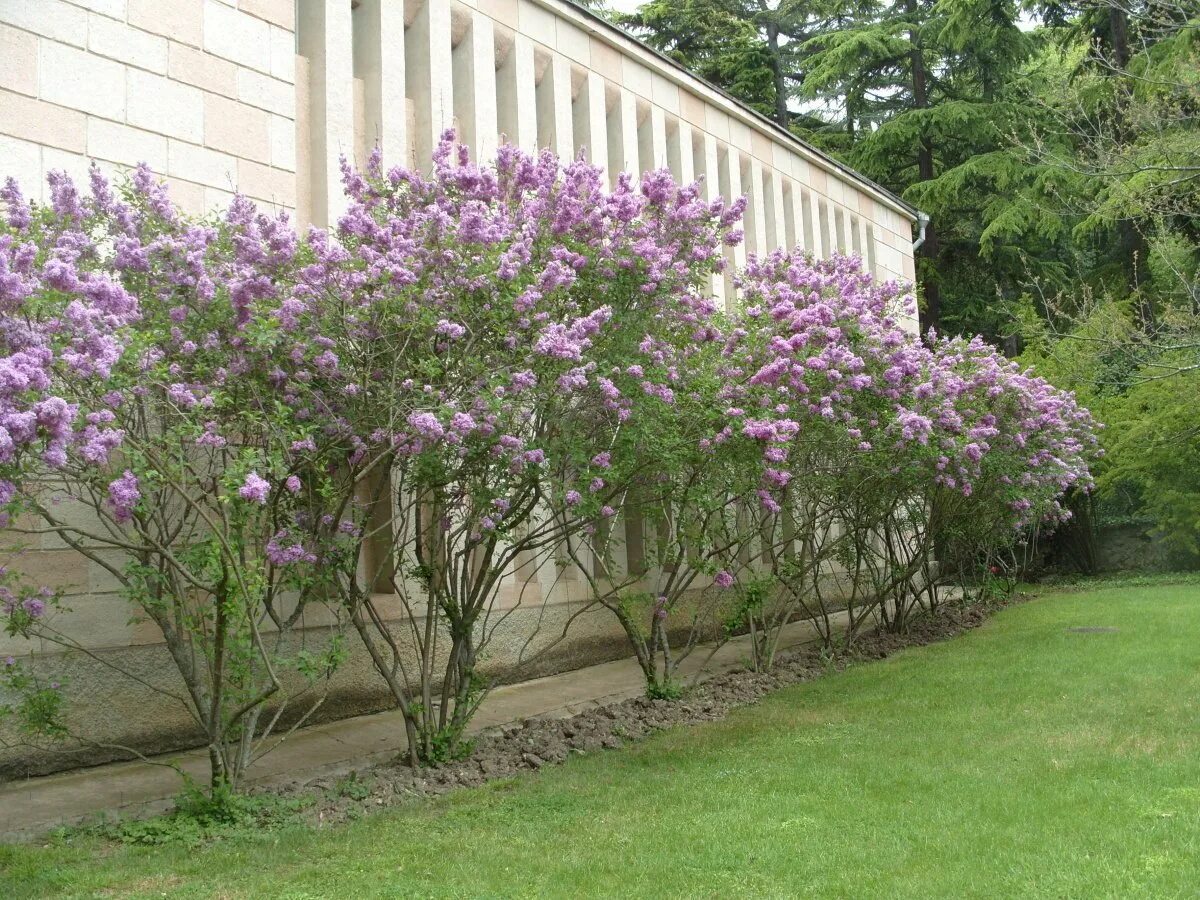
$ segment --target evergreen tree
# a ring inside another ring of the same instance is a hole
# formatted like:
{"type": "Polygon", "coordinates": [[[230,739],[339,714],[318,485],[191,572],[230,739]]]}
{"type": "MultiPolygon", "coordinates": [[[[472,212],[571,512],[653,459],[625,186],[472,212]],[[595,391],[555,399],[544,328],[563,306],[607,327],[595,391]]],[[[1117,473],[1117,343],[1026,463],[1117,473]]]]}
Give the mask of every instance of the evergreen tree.
{"type": "Polygon", "coordinates": [[[1018,27],[1019,12],[1012,0],[883,0],[866,16],[835,32],[814,38],[806,45],[813,51],[805,91],[817,98],[844,97],[848,131],[855,136],[846,155],[850,163],[931,215],[918,265],[923,298],[923,323],[962,331],[995,327],[986,314],[993,303],[997,284],[980,275],[979,258],[982,234],[996,208],[980,201],[1008,188],[1014,162],[1006,156],[1010,135],[1023,116],[1013,87],[1032,48],[1030,40],[1018,27]],[[944,311],[942,296],[949,287],[955,300],[951,308],[944,311]]]}
{"type": "Polygon", "coordinates": [[[807,42],[814,36],[847,21],[859,4],[854,0],[651,0],[632,14],[613,16],[615,21],[705,79],[722,88],[784,127],[820,126],[821,122],[797,110],[794,101],[805,78],[807,42]]]}

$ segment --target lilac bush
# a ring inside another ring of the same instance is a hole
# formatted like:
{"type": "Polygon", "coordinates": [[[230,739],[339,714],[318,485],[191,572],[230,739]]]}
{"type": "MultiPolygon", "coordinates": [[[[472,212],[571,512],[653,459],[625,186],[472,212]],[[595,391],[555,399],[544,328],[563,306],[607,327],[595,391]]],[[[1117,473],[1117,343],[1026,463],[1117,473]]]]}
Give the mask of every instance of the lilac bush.
{"type": "Polygon", "coordinates": [[[1021,538],[1023,530],[1039,522],[1056,523],[1064,515],[1057,498],[1070,487],[1090,488],[1089,461],[1097,450],[1092,420],[1070,395],[1018,369],[982,342],[923,340],[902,328],[898,315],[913,310],[913,299],[901,285],[875,282],[854,258],[822,260],[776,254],[750,262],[739,282],[744,305],[727,342],[731,376],[753,372],[743,385],[730,378],[730,400],[744,422],[741,432],[763,442],[764,470],[763,503],[782,517],[765,563],[782,599],[770,620],[759,623],[769,661],[770,637],[797,607],[821,624],[830,639],[826,582],[835,582],[837,604],[848,608],[851,638],[867,615],[878,615],[890,627],[901,628],[913,603],[936,604],[939,583],[963,573],[949,562],[993,553],[1021,538]]]}
{"type": "Polygon", "coordinates": [[[762,511],[760,564],[747,583],[734,586],[748,598],[742,610],[759,666],[770,667],[782,627],[799,612],[816,622],[827,641],[834,635],[824,594],[846,592],[843,583],[828,584],[836,564],[843,566],[850,533],[841,521],[846,487],[869,475],[864,468],[881,455],[866,433],[888,417],[896,396],[891,371],[909,365],[913,343],[895,318],[913,301],[898,284],[876,284],[854,260],[840,256],[826,261],[777,253],[751,261],[738,279],[743,303],[729,324],[723,357],[724,404],[729,418],[717,439],[752,443],[757,448],[760,482],[756,487],[756,504],[762,511]]]}
{"type": "Polygon", "coordinates": [[[463,730],[484,692],[477,666],[494,630],[523,600],[519,594],[502,610],[495,601],[517,565],[526,574],[519,590],[539,590],[543,577],[556,585],[572,564],[593,572],[594,559],[579,560],[578,548],[593,533],[604,533],[645,463],[637,448],[645,424],[669,406],[684,374],[669,349],[712,339],[713,302],[699,290],[723,264],[721,249],[742,209],[701,201],[697,186],[679,188],[666,173],[648,173],[636,187],[626,175],[608,192],[599,170],[581,161],[564,164],[548,151],[534,158],[506,145],[493,166],[475,166],[448,133],[435,154],[432,175],[381,167],[377,157],[365,172],[345,171],[351,205],[319,263],[322,280],[345,299],[336,321],[322,324],[342,367],[354,373],[360,392],[348,416],[360,444],[349,462],[372,467],[371,502],[379,514],[360,523],[360,569],[341,590],[347,612],[407,721],[411,759],[433,759],[458,750],[463,730]],[[380,606],[396,601],[402,614],[389,616],[380,606]]]}
{"type": "Polygon", "coordinates": [[[729,589],[736,580],[750,578],[754,570],[752,546],[759,540],[763,516],[756,499],[761,477],[758,449],[747,442],[723,440],[719,433],[726,418],[720,365],[724,316],[709,315],[704,328],[676,343],[660,342],[654,351],[674,372],[671,394],[655,396],[648,413],[635,421],[629,450],[636,472],[619,508],[621,525],[642,539],[623,542],[626,557],[623,569],[611,551],[621,545],[602,532],[584,534],[580,544],[604,564],[588,579],[593,602],[611,610],[624,630],[645,677],[650,696],[668,699],[679,695],[678,667],[702,641],[729,636],[718,627],[728,621],[737,597],[729,589]]]}
{"type": "MultiPolygon", "coordinates": [[[[96,170],[85,194],[63,174],[50,175],[51,203],[31,207],[10,179],[1,194],[7,214],[0,234],[0,491],[7,527],[34,548],[44,535],[61,541],[113,577],[138,617],[156,625],[181,677],[178,685],[157,686],[187,709],[210,751],[213,786],[235,786],[247,766],[268,744],[279,722],[300,723],[321,703],[321,686],[343,654],[336,639],[315,650],[300,648],[291,636],[310,604],[323,598],[345,548],[338,524],[353,504],[353,486],[336,475],[346,436],[337,415],[343,383],[322,364],[319,347],[294,340],[285,326],[293,293],[303,293],[307,254],[285,217],[268,218],[240,197],[222,218],[195,223],[182,218],[147,169],[140,168],[118,197],[96,170]]],[[[58,624],[66,602],[60,590],[20,578],[18,556],[2,590],[7,630],[81,652],[91,652],[58,624]]]]}

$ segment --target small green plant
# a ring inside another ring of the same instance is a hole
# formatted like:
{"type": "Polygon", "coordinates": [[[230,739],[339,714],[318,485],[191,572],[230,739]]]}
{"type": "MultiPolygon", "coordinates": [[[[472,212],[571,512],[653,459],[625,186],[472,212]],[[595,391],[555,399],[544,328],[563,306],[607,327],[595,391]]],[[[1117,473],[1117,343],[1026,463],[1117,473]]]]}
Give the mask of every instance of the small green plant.
{"type": "Polygon", "coordinates": [[[989,564],[982,577],[977,593],[977,601],[986,604],[1000,603],[1009,598],[1015,592],[1018,581],[1017,572],[1012,568],[1007,566],[1001,561],[997,560],[989,564]]]}
{"type": "Polygon", "coordinates": [[[428,743],[428,748],[422,761],[432,765],[438,766],[466,758],[474,750],[474,741],[463,737],[461,728],[448,726],[433,734],[428,743]]]}
{"type": "Polygon", "coordinates": [[[58,740],[67,734],[67,729],[63,721],[63,697],[60,683],[56,681],[46,682],[30,671],[11,656],[0,661],[0,685],[11,700],[0,702],[0,721],[10,717],[23,733],[58,740]]]}
{"type": "Polygon", "coordinates": [[[657,680],[648,682],[646,694],[649,699],[673,701],[678,699],[683,695],[684,689],[676,680],[657,680]]]}
{"type": "Polygon", "coordinates": [[[819,652],[819,660],[823,670],[824,674],[828,675],[836,672],[840,653],[834,648],[823,645],[819,652]]]}
{"type": "Polygon", "coordinates": [[[143,820],[126,821],[84,829],[124,844],[133,845],[157,845],[180,844],[194,846],[218,840],[246,837],[294,821],[300,811],[313,803],[312,798],[284,798],[273,795],[249,795],[238,793],[226,786],[218,786],[208,793],[188,778],[184,791],[176,798],[174,810],[167,814],[143,820]]]}
{"type": "Polygon", "coordinates": [[[334,785],[333,792],[335,796],[358,801],[366,799],[370,794],[370,785],[360,778],[357,771],[352,771],[346,776],[338,780],[334,785]]]}

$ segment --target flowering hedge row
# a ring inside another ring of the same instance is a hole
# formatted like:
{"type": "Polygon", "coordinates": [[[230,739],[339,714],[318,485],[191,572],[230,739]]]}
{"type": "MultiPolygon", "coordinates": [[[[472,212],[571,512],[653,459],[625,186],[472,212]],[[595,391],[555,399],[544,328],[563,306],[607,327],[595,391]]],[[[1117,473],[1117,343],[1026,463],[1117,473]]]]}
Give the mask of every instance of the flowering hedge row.
{"type": "MultiPolygon", "coordinates": [[[[611,609],[628,634],[653,694],[674,695],[678,660],[717,624],[750,631],[767,666],[782,625],[801,611],[824,616],[831,572],[854,620],[874,610],[895,626],[946,577],[948,559],[978,563],[1034,524],[1062,518],[1061,493],[1088,486],[1093,424],[1070,396],[1015,368],[983,343],[913,337],[896,318],[912,300],[898,284],[875,282],[853,258],[771,254],[736,274],[742,306],[722,311],[704,291],[735,241],[743,204],[708,203],[661,171],[607,190],[596,168],[503,148],[494,166],[476,167],[448,135],[428,176],[405,170],[344,170],[350,208],[335,230],[298,237],[286,218],[267,216],[239,197],[221,218],[185,220],[144,167],[116,194],[96,172],[86,197],[63,175],[50,176],[50,204],[29,205],[9,180],[0,246],[0,497],[10,532],[54,536],[111,571],[136,609],[160,628],[184,685],[179,695],[210,746],[214,783],[236,785],[249,762],[320,706],[322,688],[347,653],[340,632],[355,631],[405,718],[413,763],[455,753],[484,688],[477,662],[502,615],[495,600],[515,567],[551,582],[570,570],[587,580],[593,604],[611,609]],[[314,605],[333,614],[335,638],[313,651],[288,638],[314,605]],[[640,559],[621,536],[641,528],[648,536],[640,559]],[[406,615],[388,614],[379,597],[400,600],[406,615]]],[[[0,596],[9,631],[75,645],[51,626],[58,593],[23,577],[17,564],[4,572],[0,596]]],[[[68,733],[60,691],[10,660],[8,709],[30,730],[68,733]]]]}

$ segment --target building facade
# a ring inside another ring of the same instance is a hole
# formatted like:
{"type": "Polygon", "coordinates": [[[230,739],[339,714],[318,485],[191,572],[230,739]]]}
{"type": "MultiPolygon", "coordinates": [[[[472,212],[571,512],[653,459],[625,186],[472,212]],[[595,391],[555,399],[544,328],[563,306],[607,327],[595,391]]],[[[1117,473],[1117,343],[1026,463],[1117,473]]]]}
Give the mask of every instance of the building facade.
{"type": "MultiPolygon", "coordinates": [[[[857,254],[879,278],[912,280],[915,210],[587,11],[564,0],[0,0],[0,176],[14,176],[36,199],[48,172],[61,169],[83,180],[93,160],[113,175],[143,161],[169,184],[172,196],[187,212],[200,214],[226,204],[235,191],[293,214],[298,224],[331,225],[344,207],[338,161],[343,155],[359,163],[378,145],[386,165],[427,166],[440,135],[451,127],[482,161],[505,139],[531,151],[548,146],[565,158],[582,154],[609,175],[668,167],[682,181],[702,179],[708,198],[748,196],[744,244],[729,252],[735,267],[749,254],[799,246],[818,255],[857,254]]],[[[79,598],[62,617],[62,626],[95,655],[57,662],[85,692],[78,711],[110,739],[154,749],[186,744],[187,716],[138,686],[116,685],[103,666],[104,654],[117,654],[150,682],[170,678],[170,664],[151,625],[134,621],[109,572],[46,535],[39,546],[20,549],[22,570],[79,598]]],[[[606,617],[576,622],[576,638],[529,673],[579,664],[621,651],[621,638],[606,617]]],[[[344,715],[378,706],[381,697],[366,662],[352,663],[339,682],[342,702],[329,708],[344,715]]],[[[553,625],[579,597],[559,582],[536,596],[528,621],[553,625]]],[[[500,674],[520,662],[503,649],[531,646],[522,616],[512,616],[492,662],[500,674]]],[[[0,772],[54,766],[0,750],[0,772]]],[[[0,635],[0,655],[23,655],[44,649],[0,635]]],[[[713,281],[714,294],[732,303],[733,286],[726,275],[713,281]]]]}

